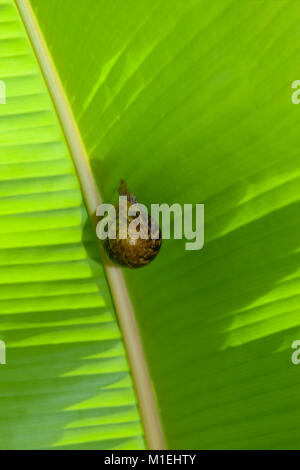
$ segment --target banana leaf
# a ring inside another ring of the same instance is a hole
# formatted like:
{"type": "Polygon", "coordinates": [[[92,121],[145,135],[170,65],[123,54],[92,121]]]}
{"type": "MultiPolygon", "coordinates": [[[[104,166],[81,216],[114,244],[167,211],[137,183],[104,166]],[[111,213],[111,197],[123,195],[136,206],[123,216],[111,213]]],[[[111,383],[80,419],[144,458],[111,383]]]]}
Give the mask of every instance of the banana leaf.
{"type": "MultiPolygon", "coordinates": [[[[180,449],[299,449],[299,371],[291,360],[291,343],[300,338],[299,283],[299,182],[300,169],[298,143],[299,108],[291,102],[292,82],[299,78],[300,4],[294,1],[275,2],[227,0],[213,2],[206,0],[133,0],[109,2],[102,0],[30,0],[68,98],[88,154],[102,199],[110,203],[121,177],[141,203],[205,203],[205,246],[198,252],[185,250],[185,240],[165,240],[159,257],[146,269],[124,272],[137,319],[157,399],[168,448],[180,449]]],[[[57,124],[50,126],[49,101],[31,53],[24,53],[25,33],[16,16],[14,31],[9,15],[16,15],[11,2],[1,0],[0,21],[1,40],[0,77],[16,87],[12,96],[28,92],[20,102],[0,107],[2,126],[0,135],[4,190],[1,201],[3,236],[3,265],[3,283],[10,289],[3,313],[8,326],[0,329],[1,338],[8,342],[8,364],[0,368],[8,404],[1,399],[4,443],[13,447],[19,438],[12,416],[23,416],[19,426],[29,426],[35,434],[43,416],[53,430],[41,446],[94,445],[95,436],[77,444],[92,429],[71,419],[76,430],[67,431],[69,408],[90,400],[100,408],[103,399],[90,389],[91,397],[75,391],[57,391],[63,403],[57,407],[43,392],[56,390],[56,382],[70,372],[74,374],[74,364],[65,369],[64,351],[60,357],[64,368],[43,378],[33,362],[17,348],[36,340],[39,347],[56,346],[39,357],[44,375],[54,366],[51,359],[63,337],[60,321],[71,322],[72,353],[76,358],[83,339],[89,349],[91,342],[81,324],[75,337],[73,299],[66,300],[73,311],[67,321],[58,303],[54,324],[43,321],[42,304],[48,296],[36,286],[26,287],[26,282],[50,282],[49,276],[78,276],[84,272],[73,252],[66,263],[67,233],[84,238],[82,225],[66,229],[67,216],[57,217],[59,210],[83,210],[79,189],[67,186],[77,182],[57,124]],[[21,357],[45,388],[27,391],[18,374],[7,367],[14,351],[17,369],[21,357]],[[39,334],[24,337],[29,321],[39,334]],[[40,237],[34,234],[45,220],[42,250],[40,237]],[[43,88],[42,98],[34,95],[34,86],[43,88]],[[27,239],[34,253],[21,249],[27,239]],[[25,307],[34,295],[37,308],[25,307]],[[33,266],[31,257],[48,268],[33,266]],[[53,406],[47,419],[42,410],[53,406]],[[64,234],[57,232],[58,219],[64,234]],[[31,214],[35,210],[42,214],[36,218],[31,214]],[[15,318],[23,320],[18,329],[15,318]]],[[[133,437],[116,444],[142,446],[141,430],[134,400],[130,404],[133,414],[124,426],[134,423],[133,437]]],[[[109,295],[101,267],[89,251],[86,262],[102,272],[92,277],[102,281],[100,298],[109,295]]],[[[99,338],[104,330],[99,323],[99,329],[91,328],[96,352],[88,352],[88,357],[99,354],[99,338]]],[[[103,376],[100,363],[101,374],[88,375],[80,383],[87,393],[89,377],[98,382],[103,376]]],[[[26,446],[42,436],[26,434],[26,446]]],[[[99,441],[103,423],[94,429],[99,441]]],[[[82,323],[88,318],[79,304],[82,323]]]]}
{"type": "Polygon", "coordinates": [[[0,76],[6,85],[6,105],[0,105],[0,339],[6,344],[6,365],[0,365],[0,449],[144,449],[144,436],[126,354],[96,242],[96,237],[87,213],[71,157],[33,51],[16,7],[11,0],[0,0],[0,76]]]}

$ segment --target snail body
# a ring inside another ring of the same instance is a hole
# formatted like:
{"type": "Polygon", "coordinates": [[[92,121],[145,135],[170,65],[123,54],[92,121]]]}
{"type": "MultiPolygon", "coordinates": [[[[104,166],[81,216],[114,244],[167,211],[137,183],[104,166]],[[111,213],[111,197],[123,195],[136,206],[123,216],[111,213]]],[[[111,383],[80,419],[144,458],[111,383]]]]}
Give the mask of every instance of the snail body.
{"type": "Polygon", "coordinates": [[[161,247],[162,241],[161,233],[158,224],[147,215],[140,212],[139,218],[142,222],[136,227],[141,229],[140,225],[143,227],[144,232],[142,237],[137,237],[130,229],[132,223],[135,223],[136,217],[129,215],[131,206],[138,205],[136,198],[128,190],[124,181],[121,181],[121,185],[119,189],[119,196],[126,196],[128,209],[123,215],[119,204],[115,205],[116,212],[116,238],[112,238],[108,237],[104,242],[105,249],[110,259],[114,262],[124,267],[133,268],[139,268],[148,265],[157,255],[161,247]],[[127,236],[123,238],[122,233],[126,232],[127,236]]]}

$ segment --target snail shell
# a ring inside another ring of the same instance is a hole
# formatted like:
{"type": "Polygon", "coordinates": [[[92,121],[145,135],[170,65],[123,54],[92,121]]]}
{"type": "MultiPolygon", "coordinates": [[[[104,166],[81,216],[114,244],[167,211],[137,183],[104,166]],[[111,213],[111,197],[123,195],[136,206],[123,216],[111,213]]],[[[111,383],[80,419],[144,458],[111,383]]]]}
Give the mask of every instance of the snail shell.
{"type": "MultiPolygon", "coordinates": [[[[127,224],[127,230],[131,222],[136,218],[128,215],[125,220],[120,220],[119,215],[119,206],[118,203],[115,207],[117,216],[116,223],[116,239],[107,238],[104,243],[105,250],[112,261],[124,267],[133,268],[139,268],[147,265],[158,255],[162,242],[161,232],[157,223],[148,216],[148,220],[146,221],[148,233],[146,238],[137,238],[130,235],[130,230],[128,230],[128,235],[126,239],[120,239],[119,234],[123,224],[127,224]],[[153,232],[157,236],[151,237],[151,227],[153,232]]],[[[124,181],[121,180],[121,185],[119,189],[119,194],[127,197],[128,204],[128,208],[133,204],[137,203],[136,199],[128,190],[124,181]]]]}

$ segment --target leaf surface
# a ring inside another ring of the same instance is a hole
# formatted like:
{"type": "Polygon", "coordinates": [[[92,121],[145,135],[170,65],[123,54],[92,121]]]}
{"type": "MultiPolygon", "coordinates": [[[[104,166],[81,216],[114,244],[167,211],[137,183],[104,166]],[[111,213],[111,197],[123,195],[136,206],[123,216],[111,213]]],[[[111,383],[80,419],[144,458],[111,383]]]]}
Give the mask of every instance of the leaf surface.
{"type": "Polygon", "coordinates": [[[0,449],[144,449],[143,431],[123,343],[97,247],[96,238],[87,214],[71,158],[39,68],[13,0],[0,0],[0,78],[5,81],[7,94],[6,105],[0,105],[0,339],[6,343],[7,365],[0,365],[0,449]]]}
{"type": "Polygon", "coordinates": [[[300,337],[299,286],[299,108],[291,103],[291,83],[299,78],[300,4],[294,1],[269,2],[229,0],[214,2],[206,0],[169,1],[131,0],[120,2],[56,0],[32,0],[33,6],[62,79],[87,148],[99,186],[105,200],[111,201],[120,178],[125,179],[130,189],[142,203],[205,203],[205,247],[199,252],[187,252],[183,241],[165,241],[159,258],[145,270],[125,273],[140,326],[170,448],[299,448],[299,421],[298,390],[300,383],[299,369],[291,363],[291,342],[300,337]]]}

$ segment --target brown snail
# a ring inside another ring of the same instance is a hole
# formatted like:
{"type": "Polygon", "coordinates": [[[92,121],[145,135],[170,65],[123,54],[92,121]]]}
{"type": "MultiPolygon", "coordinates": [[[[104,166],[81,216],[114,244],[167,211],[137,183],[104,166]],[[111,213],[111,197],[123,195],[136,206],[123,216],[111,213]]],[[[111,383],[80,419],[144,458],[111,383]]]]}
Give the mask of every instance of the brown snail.
{"type": "Polygon", "coordinates": [[[139,207],[136,197],[128,191],[125,181],[122,180],[118,192],[120,196],[125,196],[128,208],[128,212],[124,213],[120,216],[120,205],[119,203],[114,206],[116,211],[116,237],[112,238],[108,237],[104,242],[105,249],[110,259],[114,262],[124,267],[133,268],[139,268],[147,265],[158,255],[162,242],[161,232],[157,223],[149,216],[140,211],[139,215],[141,223],[136,226],[137,232],[143,229],[143,236],[136,236],[130,229],[130,225],[136,218],[135,216],[127,215],[131,206],[139,207]],[[125,227],[127,235],[126,238],[122,238],[121,233],[125,227]]]}

